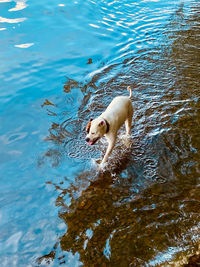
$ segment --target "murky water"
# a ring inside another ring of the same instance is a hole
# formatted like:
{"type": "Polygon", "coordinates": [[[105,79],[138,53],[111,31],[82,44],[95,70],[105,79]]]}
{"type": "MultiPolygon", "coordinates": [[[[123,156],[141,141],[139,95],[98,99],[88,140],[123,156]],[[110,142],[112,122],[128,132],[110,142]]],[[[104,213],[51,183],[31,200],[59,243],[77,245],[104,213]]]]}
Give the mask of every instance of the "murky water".
{"type": "Polygon", "coordinates": [[[200,1],[149,1],[52,1],[0,0],[0,59],[1,65],[0,80],[0,174],[0,254],[1,266],[185,266],[191,256],[199,253],[200,227],[200,71],[200,1]],[[129,84],[133,89],[133,101],[134,111],[132,135],[132,144],[127,148],[120,137],[106,169],[98,172],[94,160],[101,158],[106,149],[106,143],[103,139],[97,145],[90,147],[85,143],[85,127],[90,117],[98,116],[115,96],[128,94],[126,89],[129,84]]]}

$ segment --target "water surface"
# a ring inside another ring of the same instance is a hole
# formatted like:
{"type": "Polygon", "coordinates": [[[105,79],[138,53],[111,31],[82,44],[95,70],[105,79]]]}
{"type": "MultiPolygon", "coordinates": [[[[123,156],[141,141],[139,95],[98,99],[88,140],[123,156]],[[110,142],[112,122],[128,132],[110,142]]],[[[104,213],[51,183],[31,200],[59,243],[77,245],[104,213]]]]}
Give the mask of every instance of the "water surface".
{"type": "Polygon", "coordinates": [[[38,2],[22,0],[18,1],[0,0],[0,60],[1,64],[0,79],[0,174],[0,252],[1,266],[117,266],[184,266],[190,257],[198,252],[200,235],[200,186],[200,126],[200,88],[200,6],[199,1],[166,1],[162,0],[152,1],[46,1],[38,2]],[[106,144],[103,140],[93,147],[88,147],[85,143],[85,127],[90,117],[98,116],[115,96],[128,94],[126,89],[129,84],[133,89],[133,102],[134,110],[132,136],[132,145],[127,149],[120,138],[105,170],[99,172],[94,162],[105,153],[106,144]]]}

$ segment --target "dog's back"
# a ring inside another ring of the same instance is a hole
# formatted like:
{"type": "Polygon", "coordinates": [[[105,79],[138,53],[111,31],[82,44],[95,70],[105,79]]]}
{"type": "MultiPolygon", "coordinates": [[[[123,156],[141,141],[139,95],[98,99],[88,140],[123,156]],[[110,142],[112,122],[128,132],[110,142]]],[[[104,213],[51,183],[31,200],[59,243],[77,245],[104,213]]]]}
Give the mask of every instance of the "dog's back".
{"type": "Polygon", "coordinates": [[[122,125],[127,118],[133,113],[133,109],[131,99],[132,93],[131,89],[127,89],[130,90],[130,95],[128,96],[118,96],[114,98],[107,108],[102,114],[102,117],[104,117],[118,128],[122,125]]]}
{"type": "MultiPolygon", "coordinates": [[[[132,94],[132,90],[130,86],[128,86],[127,89],[129,92],[130,93],[129,96],[118,96],[114,98],[107,108],[104,113],[113,114],[113,116],[117,116],[125,111],[125,112],[132,108],[132,104],[131,100],[132,94]]],[[[124,117],[128,116],[127,115],[127,113],[123,115],[125,115],[124,117]]]]}
{"type": "Polygon", "coordinates": [[[127,96],[119,96],[115,97],[106,109],[105,112],[109,112],[110,114],[111,110],[113,113],[114,109],[117,113],[118,109],[121,113],[122,110],[127,108],[131,103],[131,101],[129,97],[127,96]]]}

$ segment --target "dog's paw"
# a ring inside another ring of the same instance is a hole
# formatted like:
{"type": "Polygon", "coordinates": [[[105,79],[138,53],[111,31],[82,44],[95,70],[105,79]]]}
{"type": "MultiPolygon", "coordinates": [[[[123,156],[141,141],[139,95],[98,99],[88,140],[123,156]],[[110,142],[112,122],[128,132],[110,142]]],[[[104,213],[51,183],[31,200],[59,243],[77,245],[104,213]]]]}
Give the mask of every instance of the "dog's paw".
{"type": "Polygon", "coordinates": [[[94,166],[95,164],[95,167],[99,170],[104,170],[106,167],[107,166],[107,162],[103,163],[102,164],[102,159],[93,159],[92,162],[94,166]]]}
{"type": "Polygon", "coordinates": [[[100,171],[101,170],[105,169],[108,164],[106,163],[108,162],[103,163],[101,162],[98,167],[99,167],[100,171]]]}

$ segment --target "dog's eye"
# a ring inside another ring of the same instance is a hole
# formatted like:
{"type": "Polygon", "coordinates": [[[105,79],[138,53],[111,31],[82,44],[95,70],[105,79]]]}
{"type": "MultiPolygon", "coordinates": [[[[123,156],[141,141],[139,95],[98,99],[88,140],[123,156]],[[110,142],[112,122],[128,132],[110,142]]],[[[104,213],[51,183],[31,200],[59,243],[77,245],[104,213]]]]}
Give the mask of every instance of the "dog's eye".
{"type": "Polygon", "coordinates": [[[93,132],[90,134],[94,135],[96,133],[93,132]]]}

